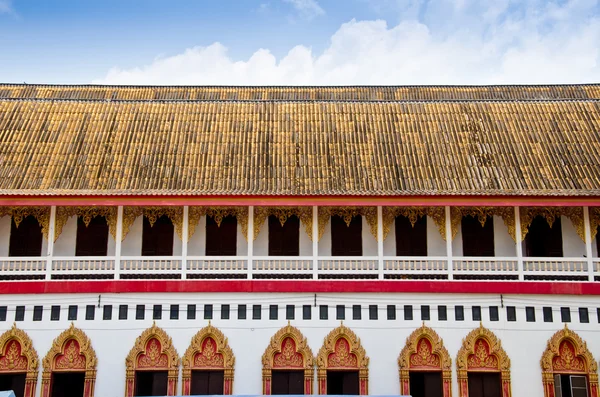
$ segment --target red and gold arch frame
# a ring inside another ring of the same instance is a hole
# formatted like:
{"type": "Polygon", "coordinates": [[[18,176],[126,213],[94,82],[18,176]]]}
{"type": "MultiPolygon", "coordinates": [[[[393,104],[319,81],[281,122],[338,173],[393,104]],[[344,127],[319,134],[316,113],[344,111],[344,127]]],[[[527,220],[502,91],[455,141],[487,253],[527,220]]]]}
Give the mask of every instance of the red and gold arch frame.
{"type": "Polygon", "coordinates": [[[307,343],[306,339],[299,330],[289,324],[277,332],[272,338],[262,357],[262,361],[263,369],[262,373],[263,383],[263,395],[272,395],[272,370],[304,370],[304,394],[308,395],[313,394],[314,361],[313,354],[307,343]]]}
{"type": "Polygon", "coordinates": [[[133,397],[135,392],[135,375],[136,371],[168,371],[167,396],[172,396],[176,395],[180,359],[175,349],[172,344],[172,340],[165,331],[153,324],[153,326],[147,329],[137,338],[134,346],[126,357],[126,382],[125,397],[133,397]]]}
{"type": "Polygon", "coordinates": [[[501,376],[502,397],[511,397],[510,360],[502,347],[499,339],[488,329],[480,325],[480,327],[470,332],[464,340],[457,356],[457,369],[459,393],[459,397],[468,397],[468,372],[499,372],[501,376]]]}
{"type": "Polygon", "coordinates": [[[544,391],[544,397],[556,397],[554,391],[554,374],[569,374],[586,376],[587,378],[591,397],[600,397],[598,386],[598,367],[596,361],[587,347],[586,343],[574,332],[568,329],[565,324],[564,329],[557,332],[550,338],[541,359],[542,376],[544,391]]]}
{"type": "Polygon", "coordinates": [[[42,362],[43,367],[42,382],[42,397],[49,397],[51,394],[51,388],[52,374],[56,372],[85,372],[84,391],[83,397],[93,397],[94,393],[96,377],[97,359],[96,354],[87,335],[80,329],[71,324],[71,326],[57,337],[42,362]]]}
{"type": "Polygon", "coordinates": [[[39,361],[37,353],[33,347],[30,337],[22,330],[18,329],[14,323],[11,329],[3,333],[0,337],[0,374],[21,374],[25,373],[26,377],[25,380],[24,397],[34,397],[36,387],[38,372],[39,361]]]}
{"type": "Polygon", "coordinates": [[[452,375],[451,358],[440,337],[433,329],[424,325],[416,330],[407,338],[406,344],[400,354],[398,359],[400,383],[400,394],[405,395],[410,395],[410,371],[440,371],[442,374],[443,390],[443,397],[451,397],[452,393],[451,389],[451,379],[452,375]]]}
{"type": "Polygon", "coordinates": [[[327,370],[359,370],[359,395],[368,395],[368,369],[369,359],[356,334],[351,330],[343,325],[331,331],[327,336],[317,356],[318,380],[318,394],[327,394],[327,370]]]}
{"type": "Polygon", "coordinates": [[[191,343],[182,358],[183,372],[182,380],[183,386],[182,395],[190,395],[191,391],[191,375],[193,370],[224,370],[224,380],[223,395],[232,395],[232,393],[235,359],[233,352],[228,343],[227,339],[221,331],[209,324],[207,327],[201,329],[192,339],[191,343]]]}

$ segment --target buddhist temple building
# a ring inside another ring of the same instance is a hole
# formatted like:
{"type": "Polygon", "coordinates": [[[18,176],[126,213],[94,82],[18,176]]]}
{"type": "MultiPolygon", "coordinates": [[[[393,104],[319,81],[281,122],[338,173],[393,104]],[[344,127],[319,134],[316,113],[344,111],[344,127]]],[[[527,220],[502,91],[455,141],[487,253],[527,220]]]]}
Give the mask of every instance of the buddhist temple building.
{"type": "Polygon", "coordinates": [[[347,87],[187,87],[22,85],[0,84],[0,390],[14,390],[17,397],[111,397],[205,395],[397,395],[418,397],[599,397],[600,315],[600,85],[347,87]]]}

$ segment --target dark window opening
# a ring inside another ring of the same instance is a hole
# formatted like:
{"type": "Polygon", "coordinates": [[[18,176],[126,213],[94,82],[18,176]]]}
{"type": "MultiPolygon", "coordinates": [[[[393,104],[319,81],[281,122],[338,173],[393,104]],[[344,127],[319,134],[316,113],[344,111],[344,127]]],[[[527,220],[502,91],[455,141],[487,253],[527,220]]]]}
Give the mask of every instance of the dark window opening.
{"type": "Polygon", "coordinates": [[[516,314],[516,307],[514,306],[507,306],[507,321],[512,322],[513,322],[517,321],[516,314]]]}
{"type": "Polygon", "coordinates": [[[481,321],[481,306],[473,306],[472,309],[472,317],[473,321],[481,321]]]}
{"type": "Polygon", "coordinates": [[[93,305],[86,305],[86,320],[94,320],[95,318],[95,306],[93,305]]]}
{"type": "Polygon", "coordinates": [[[119,305],[119,320],[127,320],[128,316],[128,305],[119,305]]]}
{"type": "Polygon", "coordinates": [[[404,320],[413,320],[413,307],[410,305],[405,305],[404,308],[404,320]]]}
{"type": "Polygon", "coordinates": [[[526,307],[526,321],[529,322],[536,322],[535,309],[534,307],[526,307]]]}
{"type": "Polygon", "coordinates": [[[278,318],[278,305],[270,305],[269,310],[269,319],[272,320],[277,320],[278,318]]]}
{"type": "Polygon", "coordinates": [[[433,372],[409,371],[409,377],[410,393],[411,397],[443,397],[443,388],[441,372],[433,372]]]}
{"type": "Polygon", "coordinates": [[[286,305],[286,318],[287,320],[291,320],[295,318],[295,306],[293,305],[286,305]]]}
{"type": "MultiPolygon", "coordinates": [[[[33,315],[33,321],[40,321],[42,320],[43,310],[43,306],[34,306],[33,315]]],[[[0,389],[0,390],[4,390],[5,389],[0,389]]]]}
{"type": "Polygon", "coordinates": [[[107,252],[109,228],[106,218],[103,216],[97,216],[91,219],[90,223],[86,226],[82,217],[77,217],[76,256],[106,256],[107,252]]]}
{"type": "Polygon", "coordinates": [[[56,305],[52,306],[51,307],[51,321],[59,321],[60,319],[60,306],[56,305]]]}
{"type": "Polygon", "coordinates": [[[395,220],[396,250],[396,256],[427,256],[427,221],[426,216],[419,217],[414,225],[411,224],[409,218],[402,216],[398,216],[395,220]]]}
{"type": "Polygon", "coordinates": [[[24,321],[25,311],[25,306],[17,306],[15,312],[15,321],[24,321]]]}
{"type": "Polygon", "coordinates": [[[168,371],[136,371],[135,376],[135,396],[167,396],[168,376],[168,371]]]}
{"type": "Polygon", "coordinates": [[[51,391],[51,397],[80,397],[84,395],[85,376],[85,372],[53,372],[51,376],[51,383],[50,387],[51,391]]]}
{"type": "Polygon", "coordinates": [[[237,218],[234,216],[224,216],[219,226],[213,217],[207,216],[206,219],[206,256],[236,256],[237,238],[237,218]]]}
{"type": "Polygon", "coordinates": [[[9,374],[0,374],[0,390],[6,391],[7,390],[13,390],[15,397],[24,397],[24,393],[26,377],[26,374],[9,374]]]}
{"type": "Polygon", "coordinates": [[[469,397],[502,397],[502,388],[500,378],[500,373],[468,372],[468,383],[469,397]]]}
{"type": "Polygon", "coordinates": [[[173,320],[178,320],[179,318],[179,305],[175,304],[172,304],[170,307],[170,319],[173,320]]]}
{"type": "Polygon", "coordinates": [[[137,305],[136,308],[136,320],[144,320],[145,316],[145,305],[137,305]]]}
{"type": "Polygon", "coordinates": [[[369,319],[372,320],[377,320],[378,318],[378,306],[376,305],[369,305],[369,319]]]}
{"type": "Polygon", "coordinates": [[[112,312],[113,308],[112,305],[104,305],[103,308],[103,320],[111,320],[112,318],[112,312]]]}
{"type": "Polygon", "coordinates": [[[430,306],[426,305],[422,305],[421,308],[421,320],[430,320],[430,306]]]}
{"type": "Polygon", "coordinates": [[[464,321],[464,306],[460,306],[459,304],[459,306],[455,306],[455,320],[458,321],[464,321]]]}
{"type": "Polygon", "coordinates": [[[463,216],[461,225],[463,249],[463,256],[494,256],[495,252],[494,245],[494,236],[493,217],[488,217],[486,220],[484,225],[482,226],[477,217],[467,216],[463,216]]]}
{"type": "Polygon", "coordinates": [[[361,305],[353,305],[352,309],[353,315],[353,320],[361,320],[361,318],[362,310],[361,305]]]}
{"type": "Polygon", "coordinates": [[[303,305],[303,319],[306,320],[310,320],[312,316],[312,309],[310,305],[303,305]]]}
{"type": "Polygon", "coordinates": [[[272,378],[271,395],[304,395],[304,371],[294,370],[294,371],[272,370],[272,378]]]}
{"type": "Polygon", "coordinates": [[[11,219],[11,229],[9,243],[9,257],[30,257],[41,256],[42,246],[42,229],[37,219],[33,216],[28,216],[23,218],[18,227],[13,219],[11,219]]]}
{"type": "Polygon", "coordinates": [[[162,305],[154,305],[153,308],[153,319],[155,320],[159,319],[158,320],[162,319],[162,305]]]}
{"type": "Polygon", "coordinates": [[[230,319],[230,305],[228,304],[222,304],[221,307],[221,319],[230,319]]]}
{"type": "Polygon", "coordinates": [[[224,371],[215,371],[193,370],[191,376],[191,383],[190,387],[191,395],[223,395],[224,391],[224,371]]]}
{"type": "Polygon", "coordinates": [[[247,317],[247,306],[245,305],[238,305],[238,319],[246,319],[247,317]]]}
{"type": "Polygon", "coordinates": [[[143,216],[142,250],[142,256],[173,256],[174,225],[168,216],[164,215],[156,219],[155,223],[151,226],[147,217],[143,216]]]}
{"type": "Polygon", "coordinates": [[[359,214],[358,216],[353,217],[349,225],[347,225],[343,218],[339,216],[331,216],[331,242],[332,256],[362,256],[362,218],[359,214]]]}
{"type": "Polygon", "coordinates": [[[489,309],[490,321],[499,321],[499,313],[498,306],[490,306],[489,309]]]}
{"type": "Polygon", "coordinates": [[[543,316],[544,322],[553,322],[553,312],[551,307],[543,307],[543,316]]]}
{"type": "Polygon", "coordinates": [[[327,395],[359,395],[359,371],[327,371],[327,395]]]}
{"type": "Polygon", "coordinates": [[[261,305],[253,305],[253,310],[252,316],[253,320],[260,320],[261,318],[261,305]]]}
{"type": "Polygon", "coordinates": [[[189,304],[187,307],[187,318],[188,320],[192,320],[196,319],[196,305],[194,304],[189,304]]]}
{"type": "Polygon", "coordinates": [[[555,384],[554,387],[555,397],[589,397],[588,386],[588,381],[586,376],[578,375],[559,374],[555,374],[554,377],[555,384]]]}
{"type": "Polygon", "coordinates": [[[447,306],[443,305],[439,305],[441,306],[438,306],[438,321],[447,321],[447,306]]]}
{"type": "Polygon", "coordinates": [[[290,216],[282,226],[278,217],[271,215],[268,219],[268,233],[269,237],[268,246],[268,256],[299,256],[300,222],[298,216],[290,216]]]}
{"type": "Polygon", "coordinates": [[[213,318],[213,305],[211,304],[205,304],[204,307],[204,319],[212,320],[213,318]]]}
{"type": "Polygon", "coordinates": [[[563,252],[562,231],[560,218],[556,218],[551,228],[545,218],[537,215],[533,220],[528,229],[528,232],[525,238],[525,252],[527,257],[563,257],[563,252]]]}
{"type": "Polygon", "coordinates": [[[328,318],[328,306],[326,305],[320,305],[319,309],[320,319],[323,320],[327,320],[328,318]]]}
{"type": "Polygon", "coordinates": [[[345,306],[343,305],[337,305],[336,308],[336,319],[339,320],[344,320],[345,318],[345,306]]]}
{"type": "Polygon", "coordinates": [[[589,313],[587,308],[579,308],[579,313],[580,323],[589,323],[589,313]]]}
{"type": "Polygon", "coordinates": [[[68,308],[68,320],[71,321],[77,320],[78,312],[78,306],[74,305],[70,305],[68,308]]]}
{"type": "Polygon", "coordinates": [[[390,320],[396,320],[396,306],[394,305],[388,305],[387,308],[387,319],[390,320]]]}
{"type": "Polygon", "coordinates": [[[565,323],[571,322],[571,315],[570,308],[568,307],[561,307],[561,320],[564,324],[565,323]]]}
{"type": "Polygon", "coordinates": [[[6,321],[7,311],[7,306],[0,306],[0,321],[6,321]]]}

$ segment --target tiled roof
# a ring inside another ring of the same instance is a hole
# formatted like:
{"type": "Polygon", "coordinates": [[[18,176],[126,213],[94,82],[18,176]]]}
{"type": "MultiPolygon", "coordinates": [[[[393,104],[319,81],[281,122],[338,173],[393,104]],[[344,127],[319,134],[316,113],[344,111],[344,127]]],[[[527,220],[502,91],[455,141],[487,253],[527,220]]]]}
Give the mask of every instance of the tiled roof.
{"type": "Polygon", "coordinates": [[[255,87],[241,88],[217,87],[98,87],[0,85],[0,154],[0,195],[403,195],[533,195],[600,196],[600,86],[430,87],[337,87],[326,88],[255,87]],[[196,98],[192,101],[143,101],[167,95],[171,91],[196,98]],[[318,96],[329,96],[329,100],[306,100],[318,96]],[[472,95],[486,100],[466,100],[472,95]],[[404,100],[389,100],[394,95],[404,100]],[[49,100],[58,96],[65,100],[49,100]]]}

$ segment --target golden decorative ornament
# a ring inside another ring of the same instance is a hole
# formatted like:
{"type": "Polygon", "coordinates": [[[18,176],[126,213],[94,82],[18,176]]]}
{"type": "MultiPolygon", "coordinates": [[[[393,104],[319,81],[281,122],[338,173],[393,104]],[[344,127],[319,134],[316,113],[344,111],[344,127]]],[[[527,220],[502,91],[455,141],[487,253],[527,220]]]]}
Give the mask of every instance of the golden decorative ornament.
{"type": "Polygon", "coordinates": [[[110,233],[116,241],[117,217],[118,206],[93,206],[83,207],[79,206],[77,207],[57,207],[55,225],[55,234],[54,238],[55,242],[61,234],[64,226],[72,215],[73,216],[81,217],[86,227],[88,227],[92,219],[98,216],[102,216],[106,218],[110,233]]]}
{"type": "Polygon", "coordinates": [[[568,217],[571,221],[581,239],[585,242],[585,228],[583,216],[583,207],[520,207],[521,239],[523,241],[528,232],[529,227],[535,217],[540,216],[546,219],[546,220],[551,228],[555,220],[563,216],[568,217]]]}
{"type": "Polygon", "coordinates": [[[235,358],[233,352],[228,343],[227,339],[221,331],[210,324],[200,330],[192,338],[190,345],[182,357],[183,382],[191,380],[191,371],[195,369],[209,369],[220,368],[224,369],[226,379],[233,380],[235,362],[235,358]]]}
{"type": "Polygon", "coordinates": [[[586,375],[590,386],[590,395],[593,397],[600,397],[598,385],[598,366],[597,362],[589,350],[585,341],[575,332],[569,329],[566,323],[564,328],[556,333],[549,339],[545,350],[540,361],[544,391],[544,397],[549,397],[553,395],[554,387],[554,375],[566,373],[580,373],[586,375]]]}
{"type": "Polygon", "coordinates": [[[377,207],[359,207],[351,206],[349,207],[318,207],[318,240],[319,242],[324,233],[326,227],[330,220],[331,216],[337,216],[342,217],[347,225],[349,226],[352,218],[359,215],[364,216],[370,227],[371,234],[377,239],[377,207]]]}
{"type": "Polygon", "coordinates": [[[151,226],[153,226],[157,219],[163,216],[167,216],[172,222],[175,228],[175,231],[181,240],[182,239],[183,219],[183,207],[179,206],[150,206],[148,207],[132,206],[123,208],[122,240],[124,240],[135,220],[140,216],[145,216],[148,220],[151,226]]]}
{"type": "Polygon", "coordinates": [[[42,233],[45,238],[48,238],[50,217],[50,207],[22,206],[17,206],[13,207],[0,207],[0,217],[9,216],[13,219],[17,228],[18,228],[23,219],[29,216],[34,216],[38,222],[42,230],[42,233]]]}
{"type": "Polygon", "coordinates": [[[470,216],[477,218],[481,225],[484,226],[488,217],[501,216],[507,228],[510,236],[516,241],[516,228],[514,207],[450,207],[451,219],[451,237],[454,239],[460,227],[463,217],[470,216]]]}
{"type": "Polygon", "coordinates": [[[220,207],[189,207],[188,220],[189,220],[188,233],[188,239],[192,237],[194,233],[199,220],[203,216],[208,216],[214,219],[219,227],[224,217],[229,216],[235,216],[240,225],[243,236],[248,240],[248,207],[240,206],[225,207],[220,207]]]}
{"type": "Polygon", "coordinates": [[[33,346],[32,341],[26,332],[16,327],[16,323],[14,323],[12,328],[0,335],[0,371],[4,372],[17,371],[21,371],[26,372],[26,379],[37,379],[39,361],[37,353],[33,346]]]}
{"type": "Polygon", "coordinates": [[[391,226],[394,222],[396,217],[401,216],[407,217],[413,227],[419,218],[425,216],[429,216],[435,223],[441,236],[444,240],[446,239],[445,230],[445,211],[444,207],[384,207],[382,209],[383,239],[385,240],[391,230],[391,226]]]}
{"type": "Polygon", "coordinates": [[[282,227],[290,216],[297,216],[304,226],[307,234],[311,240],[313,239],[312,232],[313,219],[312,212],[312,207],[254,207],[254,239],[257,238],[263,225],[268,217],[272,215],[276,216],[279,220],[282,227]]]}

